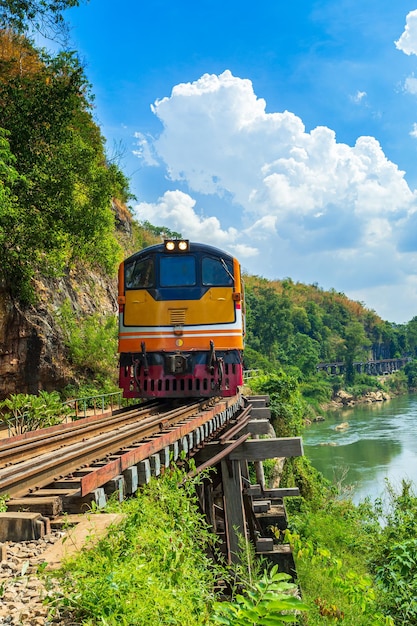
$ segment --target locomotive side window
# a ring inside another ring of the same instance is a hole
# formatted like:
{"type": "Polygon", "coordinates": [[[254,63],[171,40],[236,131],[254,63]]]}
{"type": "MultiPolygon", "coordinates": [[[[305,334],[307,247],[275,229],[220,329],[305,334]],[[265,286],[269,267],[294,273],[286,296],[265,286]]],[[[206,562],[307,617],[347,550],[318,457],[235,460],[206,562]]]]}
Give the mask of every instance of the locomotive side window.
{"type": "Polygon", "coordinates": [[[125,285],[127,289],[136,289],[154,287],[154,261],[150,258],[144,258],[125,266],[125,285]]]}
{"type": "Polygon", "coordinates": [[[203,285],[210,286],[231,286],[233,283],[233,269],[231,264],[223,260],[210,257],[203,257],[202,262],[202,279],[203,285]]]}
{"type": "Polygon", "coordinates": [[[194,256],[178,255],[169,255],[160,257],[160,283],[161,287],[192,286],[196,284],[196,261],[194,256]]]}

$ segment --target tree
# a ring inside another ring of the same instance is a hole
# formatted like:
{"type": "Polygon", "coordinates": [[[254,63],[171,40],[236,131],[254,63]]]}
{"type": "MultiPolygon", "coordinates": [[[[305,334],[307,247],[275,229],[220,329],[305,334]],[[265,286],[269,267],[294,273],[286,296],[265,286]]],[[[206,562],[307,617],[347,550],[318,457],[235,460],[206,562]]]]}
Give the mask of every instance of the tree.
{"type": "Polygon", "coordinates": [[[345,380],[347,384],[352,384],[354,381],[354,370],[353,363],[356,358],[360,356],[366,356],[366,350],[370,347],[371,343],[367,338],[363,326],[357,321],[353,321],[345,328],[345,344],[346,348],[345,361],[345,380]]]}
{"type": "Polygon", "coordinates": [[[20,182],[24,184],[25,180],[13,166],[16,160],[11,152],[8,137],[9,133],[4,129],[0,128],[0,249],[2,253],[2,262],[0,266],[0,279],[3,284],[9,284],[13,296],[19,294],[29,300],[29,285],[30,277],[29,260],[24,244],[25,239],[24,213],[14,192],[15,186],[20,182]]]}
{"type": "Polygon", "coordinates": [[[58,35],[66,32],[63,12],[69,8],[79,6],[81,0],[0,0],[0,28],[11,28],[20,33],[32,28],[45,36],[56,38],[58,35]]]}
{"type": "Polygon", "coordinates": [[[288,351],[288,355],[290,363],[298,367],[305,376],[312,375],[316,371],[316,367],[319,360],[320,346],[317,342],[307,335],[297,332],[292,338],[288,351]]]}
{"type": "Polygon", "coordinates": [[[417,316],[414,316],[408,323],[406,327],[407,346],[413,357],[417,357],[417,316]]]}
{"type": "Polygon", "coordinates": [[[293,333],[293,326],[291,322],[290,302],[287,296],[279,296],[272,287],[260,286],[253,289],[248,287],[246,293],[248,313],[247,317],[248,345],[273,359],[285,359],[287,342],[293,333]]]}
{"type": "Polygon", "coordinates": [[[18,216],[10,212],[6,220],[3,215],[3,227],[8,231],[2,242],[10,259],[19,258],[20,280],[5,276],[6,282],[23,301],[27,301],[31,278],[37,272],[59,275],[70,264],[79,261],[102,265],[109,273],[113,271],[120,257],[120,249],[114,235],[114,215],[111,209],[111,199],[115,192],[122,193],[128,186],[123,174],[115,172],[115,165],[109,167],[106,161],[103,136],[91,116],[91,100],[88,83],[76,56],[71,53],[61,53],[54,57],[39,53],[23,38],[0,32],[0,41],[7,40],[15,49],[14,55],[8,46],[7,64],[0,64],[0,127],[7,129],[11,152],[15,158],[15,167],[19,175],[13,182],[13,189],[6,183],[16,199],[15,205],[20,207],[18,216]],[[20,62],[22,50],[30,61],[28,65],[20,62]]]}

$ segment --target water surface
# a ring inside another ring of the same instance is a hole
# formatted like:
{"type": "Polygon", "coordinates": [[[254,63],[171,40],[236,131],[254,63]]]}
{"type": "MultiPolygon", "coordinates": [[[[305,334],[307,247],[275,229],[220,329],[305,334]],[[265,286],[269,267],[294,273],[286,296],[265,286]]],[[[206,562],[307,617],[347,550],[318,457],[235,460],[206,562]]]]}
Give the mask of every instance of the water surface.
{"type": "Polygon", "coordinates": [[[306,428],[303,434],[304,452],[313,464],[325,477],[334,482],[352,486],[352,498],[356,503],[369,495],[373,500],[383,494],[386,478],[395,487],[399,487],[403,478],[412,481],[417,492],[417,394],[398,397],[386,402],[362,405],[346,409],[324,413],[325,421],[316,423],[306,428]],[[336,428],[347,421],[348,427],[341,430],[336,428]]]}

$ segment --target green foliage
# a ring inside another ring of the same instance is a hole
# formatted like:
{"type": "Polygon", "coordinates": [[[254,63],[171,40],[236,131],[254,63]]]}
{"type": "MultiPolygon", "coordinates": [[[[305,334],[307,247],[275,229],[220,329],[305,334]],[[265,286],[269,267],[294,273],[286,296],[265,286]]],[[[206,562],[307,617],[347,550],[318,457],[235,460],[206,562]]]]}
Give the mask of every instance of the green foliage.
{"type": "Polygon", "coordinates": [[[417,624],[417,578],[416,574],[417,566],[416,550],[417,546],[417,498],[410,482],[403,480],[400,491],[395,490],[388,482],[386,486],[385,497],[375,502],[375,514],[381,519],[383,523],[378,534],[374,535],[374,539],[370,548],[368,557],[371,570],[375,577],[381,604],[387,614],[391,615],[396,624],[406,624],[411,626],[417,624]]]}
{"type": "Polygon", "coordinates": [[[90,379],[96,379],[103,384],[110,379],[114,379],[117,368],[116,354],[117,350],[117,317],[113,314],[104,316],[98,312],[88,316],[82,317],[78,316],[72,308],[70,302],[66,300],[61,307],[59,313],[59,322],[61,326],[70,359],[75,366],[90,379]]]}
{"type": "Polygon", "coordinates": [[[413,357],[417,357],[417,316],[414,316],[406,326],[405,331],[407,345],[408,349],[413,357]]]}
{"type": "Polygon", "coordinates": [[[346,368],[345,373],[345,381],[347,385],[352,384],[355,379],[355,374],[353,366],[353,362],[361,357],[367,358],[367,349],[371,346],[371,342],[366,336],[364,327],[359,321],[353,320],[345,327],[344,332],[345,346],[346,350],[344,359],[346,368]]]}
{"type": "Polygon", "coordinates": [[[407,383],[410,389],[416,389],[417,387],[417,360],[413,360],[404,367],[404,372],[407,379],[407,383]]]}
{"type": "MultiPolygon", "coordinates": [[[[108,379],[93,381],[81,381],[78,385],[71,384],[65,387],[61,393],[63,398],[68,400],[80,399],[79,410],[89,409],[102,406],[102,402],[106,408],[110,406],[112,402],[112,397],[114,404],[117,394],[121,395],[121,390],[112,380],[108,379]]],[[[128,400],[122,401],[128,403],[128,400]]]]}
{"type": "Polygon", "coordinates": [[[71,53],[61,53],[54,57],[39,53],[24,39],[2,32],[0,36],[8,53],[0,67],[0,125],[7,130],[17,176],[10,168],[10,159],[5,161],[9,169],[4,182],[10,200],[0,213],[0,240],[2,257],[5,261],[0,268],[0,276],[13,294],[25,303],[33,299],[32,279],[37,272],[49,275],[60,275],[65,267],[79,261],[91,265],[99,265],[110,274],[114,272],[121,253],[114,232],[115,219],[111,207],[111,197],[116,193],[123,193],[123,176],[106,163],[103,138],[92,118],[88,83],[76,56],[71,53]],[[23,58],[23,66],[19,69],[19,58],[23,58]]]}
{"type": "Polygon", "coordinates": [[[365,309],[361,303],[352,302],[342,294],[338,294],[333,290],[326,292],[313,285],[306,286],[288,279],[272,282],[256,277],[245,277],[248,310],[247,329],[247,345],[254,350],[268,357],[273,365],[294,365],[307,377],[315,373],[316,364],[321,361],[348,361],[368,354],[371,343],[375,346],[382,346],[387,352],[394,332],[390,325],[391,335],[382,332],[383,322],[372,312],[365,309]]]}
{"type": "Polygon", "coordinates": [[[330,482],[325,479],[320,472],[316,470],[307,457],[304,456],[286,459],[281,477],[280,484],[286,487],[297,487],[302,497],[314,503],[315,506],[321,506],[322,500],[327,498],[331,490],[330,482]]]}
{"type": "Polygon", "coordinates": [[[377,390],[383,391],[387,392],[387,386],[379,379],[375,376],[371,376],[366,374],[356,374],[355,377],[354,384],[346,386],[346,390],[350,393],[356,398],[360,398],[369,392],[377,390]]]}
{"type": "Polygon", "coordinates": [[[266,280],[253,289],[248,286],[246,291],[247,313],[247,342],[248,346],[266,356],[273,362],[277,363],[280,356],[285,359],[285,353],[283,349],[288,337],[292,335],[293,328],[290,320],[288,299],[280,298],[274,289],[268,285],[266,280]]]}
{"type": "Polygon", "coordinates": [[[408,380],[408,377],[404,369],[402,369],[390,375],[384,382],[384,385],[388,391],[393,393],[394,395],[398,395],[406,393],[414,389],[412,381],[408,380]]]}
{"type": "MultiPolygon", "coordinates": [[[[251,369],[260,369],[268,373],[296,368],[300,375],[299,380],[305,384],[304,390],[310,402],[316,406],[321,402],[327,402],[329,389],[337,390],[344,386],[353,387],[360,396],[365,390],[363,376],[356,373],[353,363],[370,359],[391,358],[417,353],[417,317],[406,325],[397,325],[384,322],[372,311],[365,309],[362,303],[350,301],[345,295],[331,290],[326,292],[315,285],[306,285],[295,283],[289,278],[274,282],[255,276],[245,276],[247,311],[247,332],[245,354],[245,366],[251,369]],[[327,384],[316,370],[319,362],[343,362],[345,366],[344,380],[335,375],[327,375],[327,384]]],[[[400,375],[391,377],[388,383],[394,394],[405,390],[404,379],[400,375]]],[[[369,377],[369,390],[379,386],[377,377],[369,377]]],[[[409,367],[408,385],[415,384],[413,367],[409,367]]]]}
{"type": "Polygon", "coordinates": [[[273,566],[270,572],[265,572],[261,579],[239,594],[230,602],[216,603],[213,618],[215,623],[230,626],[273,626],[281,624],[296,623],[299,612],[307,609],[306,605],[296,596],[297,586],[289,581],[291,576],[278,572],[278,566],[273,566]]]}
{"type": "Polygon", "coordinates": [[[252,370],[260,370],[268,373],[272,373],[275,368],[269,359],[265,356],[248,346],[244,349],[244,361],[245,369],[252,370]]]}
{"type": "Polygon", "coordinates": [[[0,7],[0,27],[5,28],[12,27],[21,32],[31,26],[45,34],[49,33],[51,28],[56,30],[64,24],[63,11],[80,4],[80,0],[2,0],[0,7]]]}
{"type": "Polygon", "coordinates": [[[355,507],[350,500],[336,500],[329,491],[326,497],[288,502],[289,530],[285,538],[292,543],[300,584],[304,593],[304,600],[309,605],[308,624],[312,626],[321,624],[324,618],[339,620],[348,626],[370,626],[417,625],[417,556],[417,499],[410,482],[404,481],[399,492],[387,482],[385,496],[373,503],[368,500],[355,507]]]}
{"type": "Polygon", "coordinates": [[[325,403],[330,402],[334,389],[332,381],[329,377],[317,376],[318,377],[311,378],[307,380],[303,380],[300,384],[300,388],[302,395],[309,403],[313,403],[317,405],[321,403],[325,403]]]}
{"type": "Polygon", "coordinates": [[[417,582],[416,578],[417,562],[417,536],[406,540],[387,545],[386,561],[376,568],[375,574],[376,582],[383,592],[383,601],[385,608],[389,610],[396,623],[401,624],[413,625],[417,624],[417,582]]]}
{"type": "Polygon", "coordinates": [[[11,152],[8,138],[10,133],[4,129],[0,129],[0,250],[2,250],[2,262],[0,266],[0,278],[8,284],[12,295],[19,295],[28,302],[32,299],[32,292],[30,288],[31,269],[25,259],[25,253],[21,254],[21,248],[15,245],[15,241],[24,241],[25,237],[24,229],[25,229],[24,213],[18,201],[15,191],[18,183],[25,184],[26,179],[17,172],[13,165],[16,161],[16,157],[11,152]]]}
{"type": "Polygon", "coordinates": [[[307,410],[306,405],[302,399],[297,380],[294,376],[283,371],[268,375],[262,375],[250,381],[250,387],[255,393],[268,394],[270,398],[270,403],[272,420],[277,436],[283,437],[290,436],[299,436],[303,428],[303,418],[307,410]]]}
{"type": "Polygon", "coordinates": [[[330,497],[327,501],[321,500],[321,507],[311,507],[309,503],[304,502],[299,512],[290,515],[290,530],[286,534],[286,540],[292,544],[301,586],[304,591],[304,599],[309,606],[308,617],[308,624],[312,626],[323,623],[323,618],[341,621],[348,626],[393,626],[394,622],[381,606],[378,589],[371,575],[366,569],[364,556],[381,528],[371,509],[365,506],[358,508],[348,501],[337,501],[330,497]]]}
{"type": "Polygon", "coordinates": [[[152,225],[149,221],[146,220],[140,223],[143,228],[144,228],[153,235],[161,239],[181,239],[182,237],[181,233],[175,232],[164,226],[160,227],[152,225]]]}
{"type": "Polygon", "coordinates": [[[211,607],[214,600],[213,590],[217,577],[223,577],[224,572],[216,567],[209,555],[214,548],[214,539],[199,512],[193,485],[188,483],[182,488],[177,488],[183,477],[177,470],[152,481],[133,498],[115,507],[125,514],[124,521],[110,532],[92,551],[85,550],[75,558],[67,562],[60,574],[60,585],[63,595],[59,599],[60,605],[64,602],[82,624],[102,624],[107,626],[164,624],[198,626],[209,623],[211,607]]]}
{"type": "Polygon", "coordinates": [[[63,406],[62,402],[58,393],[56,392],[49,393],[41,390],[38,395],[21,394],[13,395],[6,399],[0,402],[0,409],[1,421],[7,425],[12,435],[17,435],[26,432],[54,425],[60,423],[69,413],[68,407],[63,406]]]}

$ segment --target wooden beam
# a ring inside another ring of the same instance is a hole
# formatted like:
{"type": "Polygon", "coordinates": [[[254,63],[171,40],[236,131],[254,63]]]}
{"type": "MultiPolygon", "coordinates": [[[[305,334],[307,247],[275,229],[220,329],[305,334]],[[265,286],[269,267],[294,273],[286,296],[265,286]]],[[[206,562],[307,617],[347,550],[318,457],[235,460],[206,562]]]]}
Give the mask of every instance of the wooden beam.
{"type": "Polygon", "coordinates": [[[262,498],[268,498],[270,499],[299,496],[300,494],[298,488],[276,488],[274,489],[265,489],[262,494],[262,498]]]}
{"type": "Polygon", "coordinates": [[[246,431],[244,432],[249,432],[253,435],[266,435],[270,434],[271,430],[271,425],[269,419],[251,419],[248,423],[246,427],[246,431]]]}
{"type": "MultiPolygon", "coordinates": [[[[298,437],[293,438],[275,438],[248,440],[230,453],[230,458],[236,460],[259,461],[271,458],[286,458],[294,456],[303,456],[302,438],[298,437]]],[[[204,447],[195,456],[196,464],[199,465],[209,462],[220,454],[225,450],[226,446],[236,443],[236,440],[225,441],[224,446],[216,441],[206,443],[204,447]]]]}
{"type": "Polygon", "coordinates": [[[242,494],[242,484],[240,466],[240,461],[235,461],[229,462],[222,459],[221,464],[222,479],[224,498],[226,503],[225,510],[227,533],[229,540],[229,546],[230,552],[229,557],[232,562],[239,562],[239,546],[238,539],[239,535],[246,539],[247,537],[246,524],[242,494]]]}
{"type": "Polygon", "coordinates": [[[191,478],[195,476],[202,471],[206,469],[215,465],[227,456],[236,448],[240,446],[250,436],[248,432],[247,434],[243,435],[237,440],[233,440],[228,442],[229,446],[223,446],[220,452],[215,456],[209,459],[209,460],[195,468],[195,470],[189,472],[184,480],[191,478]]]}
{"type": "Polygon", "coordinates": [[[249,440],[246,441],[231,453],[229,458],[234,461],[235,460],[260,461],[275,458],[285,458],[303,456],[302,437],[295,437],[293,438],[276,438],[249,440]]]}
{"type": "Polygon", "coordinates": [[[258,419],[261,418],[268,419],[268,421],[271,417],[271,413],[270,408],[266,407],[253,407],[251,412],[251,416],[258,419]]]}
{"type": "Polygon", "coordinates": [[[270,396],[268,395],[252,395],[244,397],[246,398],[246,399],[249,403],[253,403],[255,401],[260,401],[264,402],[264,406],[268,406],[270,403],[270,396]]]}

